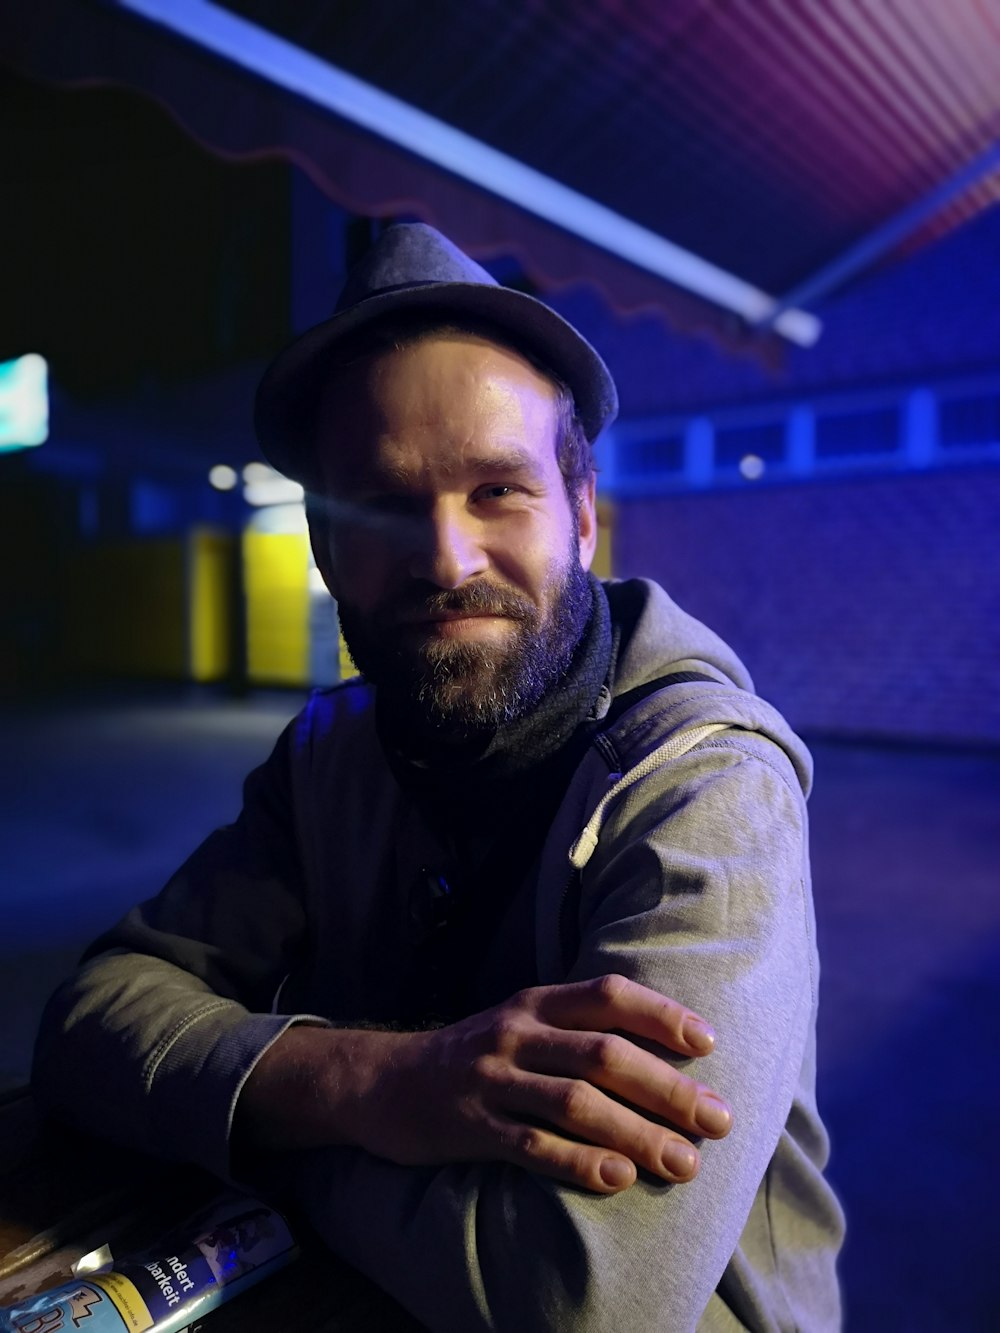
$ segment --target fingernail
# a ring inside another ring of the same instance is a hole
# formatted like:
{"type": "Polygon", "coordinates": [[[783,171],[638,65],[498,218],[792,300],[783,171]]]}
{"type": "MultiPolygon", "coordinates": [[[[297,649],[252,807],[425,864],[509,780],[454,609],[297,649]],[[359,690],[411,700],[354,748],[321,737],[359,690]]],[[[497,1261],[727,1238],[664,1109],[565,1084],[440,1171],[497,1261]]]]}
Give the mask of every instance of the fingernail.
{"type": "Polygon", "coordinates": [[[695,1109],[695,1121],[699,1129],[709,1135],[722,1135],[728,1131],[732,1122],[731,1112],[725,1104],[710,1094],[703,1094],[698,1098],[695,1109]]]}
{"type": "Polygon", "coordinates": [[[673,1176],[680,1178],[689,1178],[694,1172],[697,1165],[697,1155],[695,1149],[684,1143],[671,1143],[663,1150],[662,1159],[665,1170],[673,1176]]]}
{"type": "Polygon", "coordinates": [[[633,1171],[629,1164],[620,1159],[608,1158],[602,1160],[600,1167],[600,1175],[603,1182],[608,1186],[615,1189],[622,1189],[632,1184],[634,1177],[633,1171]]]}
{"type": "Polygon", "coordinates": [[[691,1045],[707,1052],[713,1050],[715,1043],[715,1031],[701,1019],[690,1017],[685,1020],[683,1027],[683,1033],[686,1041],[691,1045]]]}

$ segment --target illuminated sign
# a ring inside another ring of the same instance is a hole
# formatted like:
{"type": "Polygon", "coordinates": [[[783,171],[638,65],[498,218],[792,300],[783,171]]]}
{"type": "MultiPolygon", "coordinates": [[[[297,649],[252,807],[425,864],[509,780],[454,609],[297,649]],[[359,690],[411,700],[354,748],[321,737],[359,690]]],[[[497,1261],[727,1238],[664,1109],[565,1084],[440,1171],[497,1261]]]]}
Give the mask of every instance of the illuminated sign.
{"type": "Polygon", "coordinates": [[[47,362],[39,354],[28,354],[11,361],[0,363],[0,452],[40,445],[48,438],[49,429],[48,376],[47,362]]]}

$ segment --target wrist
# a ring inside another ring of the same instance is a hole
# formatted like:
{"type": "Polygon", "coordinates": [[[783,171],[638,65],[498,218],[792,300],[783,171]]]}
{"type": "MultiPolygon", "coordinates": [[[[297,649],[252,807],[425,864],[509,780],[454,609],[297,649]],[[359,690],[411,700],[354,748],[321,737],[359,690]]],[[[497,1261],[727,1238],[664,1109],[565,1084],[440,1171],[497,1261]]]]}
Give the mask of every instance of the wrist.
{"type": "Polygon", "coordinates": [[[245,1146],[276,1150],[352,1144],[361,1146],[369,1107],[384,1064],[392,1059],[395,1045],[409,1035],[378,1031],[328,1028],[300,1024],[287,1029],[261,1057],[247,1079],[237,1102],[233,1129],[245,1146]]]}

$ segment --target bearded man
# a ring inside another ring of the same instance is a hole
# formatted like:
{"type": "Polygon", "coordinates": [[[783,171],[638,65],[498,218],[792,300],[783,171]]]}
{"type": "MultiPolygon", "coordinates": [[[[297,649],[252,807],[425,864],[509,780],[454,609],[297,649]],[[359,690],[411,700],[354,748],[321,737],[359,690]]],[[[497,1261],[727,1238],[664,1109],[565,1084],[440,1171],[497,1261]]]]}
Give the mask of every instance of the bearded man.
{"type": "Polygon", "coordinates": [[[834,1262],[843,1224],[822,1172],[828,1150],[814,1100],[815,957],[805,835],[809,758],[724,644],[647,581],[602,584],[588,573],[597,538],[591,444],[618,406],[609,371],[584,338],[536,299],[501,287],[429,226],[389,227],[349,279],[333,318],[285,349],[258,391],[257,430],[266,457],[306,486],[314,557],[334,598],[360,678],[316,694],[247,783],[238,823],[211,836],[162,891],[99,941],[47,1010],[35,1066],[42,1103],[95,1132],[233,1177],[269,1182],[303,1209],[333,1251],[363,1270],[433,1330],[831,1330],[840,1324],[834,1262]]]}

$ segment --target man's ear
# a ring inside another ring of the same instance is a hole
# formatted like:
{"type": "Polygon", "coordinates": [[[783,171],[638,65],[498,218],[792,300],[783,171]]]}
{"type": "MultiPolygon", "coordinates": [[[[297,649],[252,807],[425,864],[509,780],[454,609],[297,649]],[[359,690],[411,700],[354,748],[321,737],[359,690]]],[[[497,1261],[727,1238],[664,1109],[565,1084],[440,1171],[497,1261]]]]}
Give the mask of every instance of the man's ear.
{"type": "Polygon", "coordinates": [[[596,475],[591,471],[587,480],[580,488],[578,504],[579,557],[581,565],[585,570],[589,570],[596,550],[598,530],[596,510],[596,475]]]}
{"type": "Polygon", "coordinates": [[[306,509],[310,542],[314,560],[328,590],[336,600],[338,596],[331,549],[329,520],[319,504],[311,504],[307,501],[306,509]]]}

